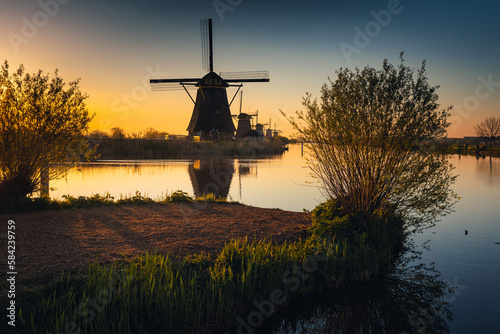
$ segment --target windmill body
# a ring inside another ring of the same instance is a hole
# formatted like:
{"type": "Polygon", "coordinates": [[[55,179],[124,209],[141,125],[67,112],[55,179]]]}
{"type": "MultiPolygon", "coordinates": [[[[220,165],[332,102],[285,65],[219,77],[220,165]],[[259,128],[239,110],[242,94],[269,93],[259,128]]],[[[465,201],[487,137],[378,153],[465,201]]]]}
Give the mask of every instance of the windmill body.
{"type": "Polygon", "coordinates": [[[227,137],[231,138],[236,130],[231,117],[230,107],[229,107],[226,88],[229,86],[220,76],[213,72],[210,72],[202,78],[198,84],[197,94],[190,122],[187,128],[190,136],[198,134],[206,138],[217,136],[227,137]]]}
{"type": "Polygon", "coordinates": [[[246,113],[240,113],[238,116],[238,126],[237,130],[236,135],[237,138],[241,138],[245,135],[252,130],[251,123],[251,116],[246,113]]]}
{"type": "Polygon", "coordinates": [[[206,20],[201,20],[202,52],[203,68],[209,72],[201,78],[167,79],[151,79],[150,83],[153,91],[165,90],[173,90],[184,89],[188,94],[194,105],[192,115],[187,129],[190,137],[197,135],[205,139],[217,140],[231,138],[236,130],[232,118],[230,107],[242,85],[246,82],[269,82],[269,76],[267,71],[242,72],[228,72],[218,75],[213,70],[212,22],[211,18],[206,20]],[[233,86],[238,88],[230,102],[227,93],[227,88],[233,86]],[[194,100],[189,92],[192,88],[197,90],[196,98],[194,100]]]}
{"type": "Polygon", "coordinates": [[[264,136],[264,125],[267,125],[265,124],[257,123],[255,127],[255,130],[262,136],[264,136]]]}

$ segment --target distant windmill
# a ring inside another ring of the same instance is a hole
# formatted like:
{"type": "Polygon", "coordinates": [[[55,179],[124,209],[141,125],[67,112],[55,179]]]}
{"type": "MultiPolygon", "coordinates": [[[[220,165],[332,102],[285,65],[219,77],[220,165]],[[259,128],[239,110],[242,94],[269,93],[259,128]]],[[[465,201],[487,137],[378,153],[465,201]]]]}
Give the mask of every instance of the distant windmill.
{"type": "Polygon", "coordinates": [[[256,117],[256,121],[255,130],[257,132],[263,137],[264,137],[264,126],[269,124],[267,123],[259,123],[258,120],[258,110],[255,112],[257,113],[256,117]]]}
{"type": "Polygon", "coordinates": [[[256,114],[242,113],[241,111],[242,105],[243,91],[240,91],[240,108],[239,113],[238,115],[234,115],[232,116],[238,120],[238,124],[235,137],[236,136],[237,138],[241,138],[246,135],[250,132],[252,131],[252,117],[257,116],[258,118],[258,110],[256,114]]]}
{"type": "Polygon", "coordinates": [[[200,134],[203,138],[210,139],[220,139],[226,137],[232,137],[236,130],[231,117],[230,107],[242,85],[245,82],[269,82],[269,76],[268,71],[238,72],[227,72],[217,75],[213,70],[212,19],[205,19],[200,21],[202,47],[202,58],[203,68],[208,72],[203,78],[164,79],[151,79],[150,82],[152,91],[163,91],[183,89],[186,91],[194,104],[194,108],[190,122],[187,128],[190,137],[191,136],[200,134]],[[239,87],[229,103],[226,88],[232,86],[239,87]],[[187,89],[197,89],[197,94],[195,101],[187,89]]]}
{"type": "Polygon", "coordinates": [[[276,124],[275,122],[275,126],[274,130],[272,130],[271,125],[271,119],[269,119],[269,127],[270,128],[266,129],[266,138],[270,139],[277,138],[279,133],[280,133],[283,131],[276,129],[276,124]]]}
{"type": "Polygon", "coordinates": [[[283,132],[281,130],[277,130],[276,127],[276,122],[275,124],[275,129],[273,131],[273,138],[277,138],[279,133],[283,132]]]}
{"type": "Polygon", "coordinates": [[[266,129],[266,135],[265,133],[266,138],[270,139],[274,138],[273,137],[271,126],[271,119],[269,119],[269,124],[268,122],[269,127],[270,128],[266,129]]]}

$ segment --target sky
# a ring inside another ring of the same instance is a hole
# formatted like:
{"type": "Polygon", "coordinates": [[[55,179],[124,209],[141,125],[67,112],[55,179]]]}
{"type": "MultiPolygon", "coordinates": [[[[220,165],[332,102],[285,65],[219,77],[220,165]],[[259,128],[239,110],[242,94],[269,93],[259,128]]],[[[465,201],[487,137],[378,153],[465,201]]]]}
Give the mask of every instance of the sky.
{"type": "MultiPolygon", "coordinates": [[[[214,58],[214,72],[269,70],[270,83],[248,83],[243,86],[242,112],[259,113],[259,122],[270,123],[288,136],[297,134],[279,110],[291,116],[298,110],[303,110],[302,101],[307,92],[319,98],[321,86],[330,79],[335,80],[337,70],[344,68],[354,69],[369,66],[380,69],[384,58],[395,64],[399,64],[399,53],[403,51],[406,65],[418,69],[425,58],[430,84],[439,86],[438,93],[441,107],[453,106],[448,137],[474,136],[474,126],[488,116],[500,116],[500,4],[492,0],[464,1],[398,0],[382,1],[280,1],[220,0],[155,1],[39,0],[2,0],[0,7],[0,61],[7,60],[12,72],[22,63],[31,74],[39,69],[52,74],[56,68],[67,83],[81,77],[80,88],[89,95],[87,102],[89,110],[96,115],[89,126],[106,132],[116,126],[128,132],[139,132],[151,127],[174,134],[185,134],[193,109],[193,103],[184,91],[150,92],[149,82],[150,78],[171,78],[202,77],[205,73],[201,63],[200,19],[213,18],[214,58]]],[[[233,115],[239,112],[239,99],[230,107],[233,115]]],[[[235,94],[236,88],[229,88],[228,96],[235,94]]]]}

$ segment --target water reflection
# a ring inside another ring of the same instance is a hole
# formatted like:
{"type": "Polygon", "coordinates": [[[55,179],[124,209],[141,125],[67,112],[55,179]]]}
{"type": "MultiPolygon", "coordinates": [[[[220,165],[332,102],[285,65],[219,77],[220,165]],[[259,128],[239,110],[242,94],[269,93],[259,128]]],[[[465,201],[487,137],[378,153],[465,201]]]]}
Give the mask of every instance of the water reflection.
{"type": "Polygon", "coordinates": [[[82,164],[77,168],[70,170],[66,178],[51,181],[51,199],[61,199],[63,195],[80,196],[91,196],[97,193],[102,194],[108,193],[116,198],[134,195],[136,191],[153,199],[160,199],[174,191],[181,190],[186,192],[191,196],[198,196],[208,192],[215,192],[219,196],[226,196],[230,200],[256,206],[296,211],[310,210],[324,200],[316,187],[311,187],[309,182],[312,178],[307,168],[304,168],[305,160],[300,157],[300,145],[291,145],[285,154],[277,156],[260,156],[251,158],[227,157],[191,159],[143,160],[116,160],[82,164]]]}
{"type": "Polygon", "coordinates": [[[477,159],[476,172],[479,178],[483,183],[489,187],[500,187],[500,164],[498,158],[487,157],[483,157],[479,159],[477,159]]]}
{"type": "Polygon", "coordinates": [[[234,165],[232,160],[194,160],[188,164],[188,172],[193,188],[195,196],[198,197],[212,193],[217,197],[227,198],[228,196],[230,187],[234,172],[234,165]]]}
{"type": "Polygon", "coordinates": [[[296,301],[286,310],[276,315],[269,328],[263,329],[262,333],[282,334],[287,333],[440,333],[449,332],[449,323],[454,317],[449,309],[451,298],[447,298],[453,291],[448,283],[439,279],[439,272],[432,267],[421,264],[415,266],[415,252],[411,251],[412,255],[402,257],[390,273],[371,282],[353,285],[342,291],[334,291],[326,295],[306,298],[296,301]]]}

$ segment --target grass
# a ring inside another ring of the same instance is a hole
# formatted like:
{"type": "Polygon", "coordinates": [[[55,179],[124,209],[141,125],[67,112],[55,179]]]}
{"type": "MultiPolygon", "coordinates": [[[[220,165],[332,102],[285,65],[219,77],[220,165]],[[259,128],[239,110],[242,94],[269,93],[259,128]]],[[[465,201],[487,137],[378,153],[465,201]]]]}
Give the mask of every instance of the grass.
{"type": "Polygon", "coordinates": [[[295,295],[329,287],[335,287],[349,279],[365,279],[379,267],[373,260],[371,249],[364,247],[361,239],[358,244],[351,244],[345,240],[339,243],[330,243],[316,237],[311,237],[303,241],[279,245],[264,241],[235,240],[227,244],[214,260],[203,254],[187,257],[180,261],[175,261],[166,256],[154,253],[108,265],[101,265],[96,262],[78,274],[64,274],[54,283],[38,291],[22,297],[19,305],[24,305],[19,314],[20,330],[30,333],[63,332],[68,330],[68,325],[85,333],[208,333],[229,328],[238,316],[251,312],[254,301],[269,300],[273,290],[280,289],[283,299],[288,300],[295,295]]]}
{"type": "Polygon", "coordinates": [[[217,197],[212,193],[199,197],[192,198],[188,193],[178,190],[162,198],[155,200],[143,195],[139,191],[135,191],[135,195],[123,197],[116,199],[109,193],[103,195],[99,194],[95,194],[90,196],[80,196],[76,197],[68,195],[63,195],[61,200],[56,200],[48,198],[25,198],[21,200],[4,203],[0,206],[0,213],[6,213],[27,212],[45,210],[80,208],[87,208],[111,205],[132,204],[140,204],[155,203],[164,204],[184,202],[218,203],[223,202],[227,202],[227,198],[217,197]]]}
{"type": "MultiPolygon", "coordinates": [[[[241,239],[230,241],[214,259],[205,254],[195,254],[179,260],[158,253],[148,253],[136,258],[128,259],[105,265],[95,262],[85,269],[73,274],[65,273],[56,281],[34,291],[22,291],[19,303],[23,307],[19,311],[19,332],[30,333],[78,332],[83,333],[211,333],[230,329],[239,317],[245,318],[261,309],[256,306],[272,304],[274,310],[284,306],[295,296],[337,287],[348,282],[367,280],[390,264],[395,241],[388,237],[381,242],[373,231],[369,233],[346,233],[346,227],[331,223],[330,233],[323,233],[320,228],[332,214],[332,205],[326,204],[313,212],[313,228],[309,237],[292,243],[274,244],[269,241],[241,239]],[[337,233],[337,226],[343,233],[337,233]]],[[[169,201],[195,201],[185,193],[177,191],[168,196],[169,201]]],[[[137,193],[134,201],[145,201],[137,193]]],[[[211,197],[200,200],[215,200],[211,197]]],[[[268,306],[265,317],[270,312],[268,306]]]]}

